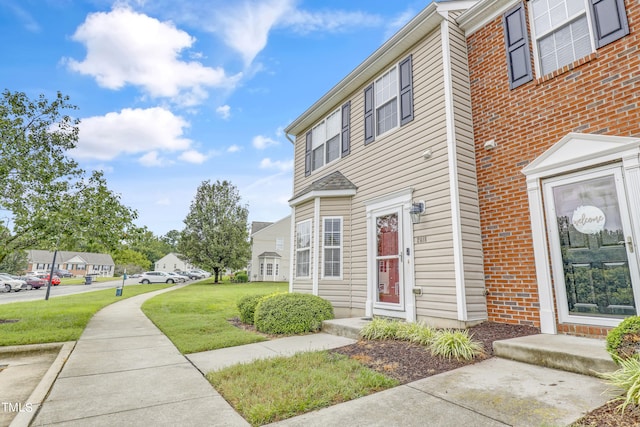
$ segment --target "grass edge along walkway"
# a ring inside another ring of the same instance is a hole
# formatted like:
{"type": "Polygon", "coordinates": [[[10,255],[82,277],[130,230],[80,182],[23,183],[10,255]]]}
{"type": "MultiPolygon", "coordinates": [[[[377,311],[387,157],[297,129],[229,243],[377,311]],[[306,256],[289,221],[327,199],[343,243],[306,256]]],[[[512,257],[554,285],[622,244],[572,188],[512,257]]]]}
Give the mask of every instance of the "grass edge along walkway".
{"type": "Polygon", "coordinates": [[[173,343],[182,354],[187,354],[259,342],[267,340],[264,336],[235,327],[228,320],[239,315],[236,303],[245,295],[253,294],[262,295],[288,291],[288,282],[253,282],[236,284],[228,283],[214,284],[212,279],[193,283],[183,288],[157,296],[143,303],[142,311],[173,343]]]}
{"type": "Polygon", "coordinates": [[[115,288],[57,297],[46,300],[29,301],[4,304],[0,305],[0,346],[37,344],[78,340],[93,315],[101,309],[111,304],[127,298],[154,291],[168,288],[173,285],[143,285],[129,286],[124,289],[122,296],[115,297],[115,288]]]}

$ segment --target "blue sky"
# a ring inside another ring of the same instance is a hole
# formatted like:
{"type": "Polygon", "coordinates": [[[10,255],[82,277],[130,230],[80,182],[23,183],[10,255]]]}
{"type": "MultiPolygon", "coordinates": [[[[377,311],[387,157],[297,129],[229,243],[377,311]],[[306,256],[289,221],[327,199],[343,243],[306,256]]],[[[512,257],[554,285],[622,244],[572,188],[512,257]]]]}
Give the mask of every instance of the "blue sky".
{"type": "Polygon", "coordinates": [[[21,91],[33,98],[43,93],[51,99],[59,90],[79,107],[80,137],[77,149],[70,153],[85,170],[104,170],[110,188],[122,196],[122,202],[140,213],[137,222],[161,236],[171,229],[180,230],[198,186],[204,181],[229,180],[238,188],[244,204],[248,204],[250,221],[275,221],[289,214],[288,200],[292,195],[293,147],[282,130],[358,65],[430,1],[367,1],[225,0],[0,0],[0,79],[2,90],[21,91]]]}

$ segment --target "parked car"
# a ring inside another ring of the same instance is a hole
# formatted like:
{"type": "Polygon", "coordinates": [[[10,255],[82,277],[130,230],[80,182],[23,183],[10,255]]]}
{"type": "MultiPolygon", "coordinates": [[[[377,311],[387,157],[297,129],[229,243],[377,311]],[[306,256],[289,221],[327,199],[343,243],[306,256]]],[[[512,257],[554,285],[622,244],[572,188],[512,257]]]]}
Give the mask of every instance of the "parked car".
{"type": "Polygon", "coordinates": [[[174,278],[176,282],[186,282],[187,278],[177,273],[173,272],[167,272],[167,274],[174,278]]]}
{"type": "Polygon", "coordinates": [[[193,279],[202,279],[206,277],[204,273],[202,271],[196,270],[190,270],[188,273],[190,278],[193,279]]]}
{"type": "Polygon", "coordinates": [[[71,277],[73,277],[73,275],[70,271],[63,269],[56,269],[58,270],[54,270],[54,275],[55,275],[62,278],[71,277]]]}
{"type": "Polygon", "coordinates": [[[47,286],[47,281],[41,278],[34,276],[23,276],[22,279],[23,280],[27,283],[27,289],[38,289],[44,286],[47,286]]]}
{"type": "Polygon", "coordinates": [[[27,283],[23,280],[19,279],[15,279],[6,273],[0,273],[0,286],[4,288],[4,292],[12,292],[10,291],[17,292],[23,290],[27,290],[27,283]]]}
{"type": "MultiPolygon", "coordinates": [[[[55,275],[54,275],[51,280],[51,284],[54,286],[60,285],[61,281],[59,277],[55,275]]],[[[49,281],[49,274],[47,273],[43,274],[39,274],[34,277],[37,277],[43,279],[48,283],[49,281]]]]}
{"type": "Polygon", "coordinates": [[[149,271],[151,272],[146,272],[141,275],[139,283],[143,284],[158,283],[176,283],[176,280],[177,279],[165,272],[159,271],[149,271]]]}
{"type": "Polygon", "coordinates": [[[186,278],[188,280],[192,279],[191,278],[190,273],[186,271],[182,271],[178,270],[179,271],[175,271],[175,273],[186,278]]]}

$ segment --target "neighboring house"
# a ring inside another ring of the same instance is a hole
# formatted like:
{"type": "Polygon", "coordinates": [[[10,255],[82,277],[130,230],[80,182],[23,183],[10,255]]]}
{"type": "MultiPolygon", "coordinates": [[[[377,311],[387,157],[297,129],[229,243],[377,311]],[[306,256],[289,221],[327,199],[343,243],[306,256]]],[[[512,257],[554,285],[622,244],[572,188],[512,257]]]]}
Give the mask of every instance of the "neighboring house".
{"type": "Polygon", "coordinates": [[[585,0],[545,1],[482,0],[457,19],[467,36],[475,148],[489,320],[540,326],[543,333],[565,333],[583,335],[603,335],[625,317],[637,314],[640,294],[640,1],[634,0],[585,0]]]}
{"type": "MultiPolygon", "coordinates": [[[[61,269],[70,271],[75,276],[96,275],[106,277],[113,277],[115,265],[111,255],[107,254],[65,251],[58,251],[56,255],[55,269],[61,269]]],[[[54,252],[43,250],[27,250],[28,264],[28,271],[50,271],[53,260],[54,252]]]]}
{"type": "Polygon", "coordinates": [[[157,271],[169,272],[182,271],[188,271],[193,269],[197,267],[180,258],[180,255],[176,253],[169,253],[160,259],[155,263],[154,270],[157,271]]]}
{"type": "Polygon", "coordinates": [[[289,276],[290,256],[291,216],[288,216],[274,223],[262,222],[252,222],[251,227],[252,257],[251,262],[248,268],[249,281],[287,281],[289,276]]]}
{"type": "Polygon", "coordinates": [[[424,320],[435,326],[454,327],[467,326],[487,319],[481,237],[465,34],[454,19],[476,2],[448,1],[429,5],[355,69],[286,128],[286,133],[294,137],[295,162],[292,207],[292,260],[289,274],[291,291],[316,294],[332,302],[337,318],[380,315],[411,321],[424,320]]]}

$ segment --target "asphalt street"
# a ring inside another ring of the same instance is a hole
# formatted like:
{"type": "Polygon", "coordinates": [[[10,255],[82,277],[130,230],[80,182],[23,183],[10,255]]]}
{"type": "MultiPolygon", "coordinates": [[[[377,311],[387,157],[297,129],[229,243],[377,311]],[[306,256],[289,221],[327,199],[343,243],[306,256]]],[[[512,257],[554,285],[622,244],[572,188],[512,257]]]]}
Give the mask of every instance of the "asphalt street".
{"type": "MultiPolygon", "coordinates": [[[[95,282],[90,285],[60,285],[51,287],[49,298],[107,289],[122,286],[123,282],[121,278],[116,280],[105,282],[95,282]]],[[[30,290],[23,290],[19,292],[0,293],[0,304],[45,299],[46,291],[46,287],[30,290]]],[[[125,280],[125,286],[145,286],[139,284],[137,278],[125,280]]]]}

